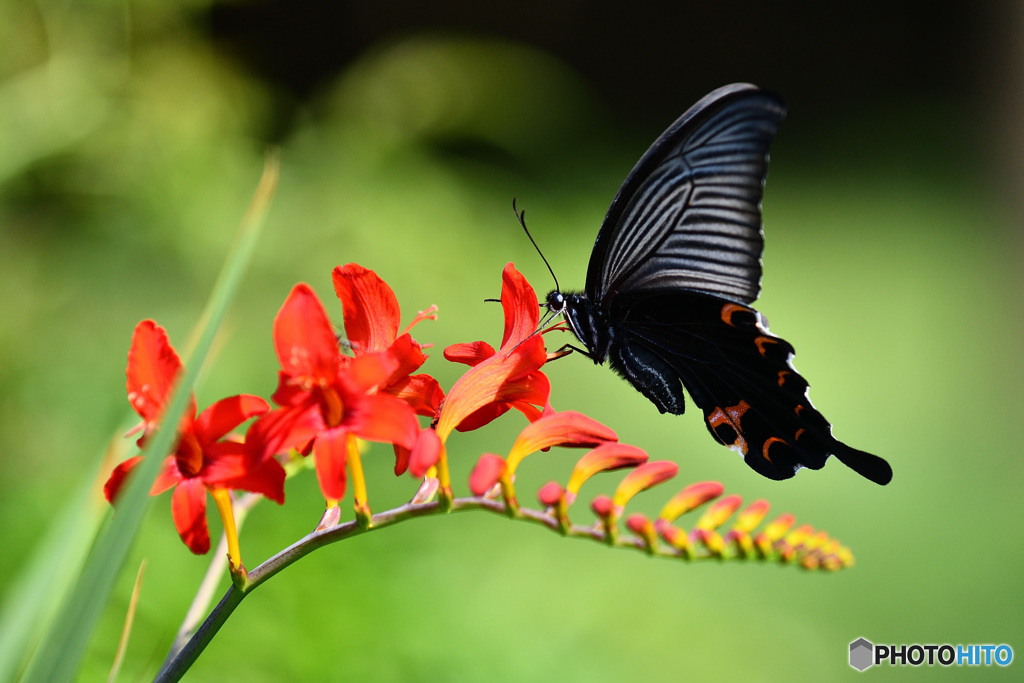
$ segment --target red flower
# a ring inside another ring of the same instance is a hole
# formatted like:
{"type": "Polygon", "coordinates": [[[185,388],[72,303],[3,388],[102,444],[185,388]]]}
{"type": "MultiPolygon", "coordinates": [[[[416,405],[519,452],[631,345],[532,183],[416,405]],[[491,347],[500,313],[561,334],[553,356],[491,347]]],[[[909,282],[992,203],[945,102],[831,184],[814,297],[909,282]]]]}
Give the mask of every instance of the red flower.
{"type": "Polygon", "coordinates": [[[335,291],[343,306],[347,341],[356,357],[370,353],[389,351],[399,364],[379,386],[379,391],[393,395],[408,403],[417,414],[434,417],[444,394],[436,380],[427,374],[411,375],[426,359],[420,344],[411,339],[409,331],[416,323],[428,318],[436,318],[436,307],[432,306],[418,314],[403,332],[399,335],[400,315],[397,300],[391,288],[372,271],[356,264],[335,267],[332,275],[335,291]]]}
{"type": "Polygon", "coordinates": [[[485,342],[452,345],[445,349],[444,355],[449,360],[473,366],[453,386],[441,406],[436,426],[437,435],[443,443],[452,430],[467,431],[481,427],[512,408],[519,410],[531,421],[538,419],[548,401],[550,386],[548,379],[540,370],[547,358],[541,334],[535,334],[539,321],[539,308],[536,294],[522,275],[509,263],[504,267],[501,301],[504,310],[505,327],[501,346],[497,352],[485,342]]]}
{"type": "MultiPolygon", "coordinates": [[[[178,534],[193,553],[204,554],[209,550],[209,534],[205,515],[207,490],[230,489],[260,493],[280,503],[284,500],[284,469],[275,460],[255,458],[240,441],[228,436],[229,432],[248,419],[266,412],[270,408],[262,398],[249,395],[239,395],[218,401],[196,416],[196,404],[193,396],[178,427],[178,440],[174,451],[167,459],[150,492],[155,495],[173,487],[172,514],[178,534]]],[[[139,446],[143,445],[157,428],[175,383],[183,371],[181,362],[168,340],[165,330],[150,319],[139,323],[134,331],[127,367],[127,389],[130,403],[143,420],[139,446]]],[[[137,456],[117,465],[103,488],[108,501],[113,502],[128,474],[144,457],[137,456]]]]}
{"type": "Polygon", "coordinates": [[[246,438],[262,458],[295,448],[301,452],[314,454],[318,479],[325,498],[337,501],[344,496],[346,485],[346,466],[355,437],[411,448],[419,428],[410,404],[386,392],[405,362],[391,350],[374,351],[388,336],[367,325],[373,316],[352,316],[364,326],[353,325],[353,346],[361,346],[356,357],[342,355],[329,320],[318,298],[308,285],[300,284],[295,286],[277,315],[274,325],[275,348],[281,365],[279,385],[272,398],[280,407],[256,421],[246,438]]]}

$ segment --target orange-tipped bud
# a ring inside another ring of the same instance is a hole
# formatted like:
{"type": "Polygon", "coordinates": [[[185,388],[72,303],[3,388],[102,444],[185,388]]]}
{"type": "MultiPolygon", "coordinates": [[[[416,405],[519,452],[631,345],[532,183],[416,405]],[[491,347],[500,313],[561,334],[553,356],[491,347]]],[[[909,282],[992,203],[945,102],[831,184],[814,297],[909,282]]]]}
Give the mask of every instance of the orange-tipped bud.
{"type": "Polygon", "coordinates": [[[615,506],[611,498],[605,495],[600,495],[595,497],[591,504],[592,511],[599,517],[603,519],[608,519],[612,514],[615,506]]]}
{"type": "Polygon", "coordinates": [[[650,552],[654,552],[657,546],[657,538],[654,525],[648,517],[639,513],[628,516],[626,523],[627,527],[644,542],[645,548],[650,552]]]}
{"type": "Polygon", "coordinates": [[[765,499],[758,499],[749,505],[738,517],[733,526],[733,531],[750,533],[762,522],[771,505],[765,499]]]}
{"type": "Polygon", "coordinates": [[[721,499],[712,504],[697,522],[696,528],[704,530],[714,530],[718,528],[727,521],[742,504],[742,499],[739,495],[733,494],[721,499]]]}
{"type": "Polygon", "coordinates": [[[549,507],[557,505],[559,501],[563,499],[565,492],[561,485],[553,481],[547,483],[538,490],[538,499],[541,504],[549,507]]]}
{"type": "Polygon", "coordinates": [[[500,479],[507,471],[505,460],[498,455],[490,454],[483,454],[479,459],[469,478],[469,486],[474,495],[481,496],[488,492],[500,479]]]}
{"type": "Polygon", "coordinates": [[[576,411],[551,412],[528,424],[522,431],[510,451],[507,462],[509,472],[513,474],[521,460],[530,454],[556,446],[579,447],[591,447],[607,442],[617,441],[617,435],[613,430],[585,415],[576,411]]]}
{"type": "Polygon", "coordinates": [[[683,514],[690,511],[719,496],[723,493],[724,489],[722,483],[711,481],[692,483],[682,490],[666,503],[658,517],[670,523],[683,514]]]}
{"type": "Polygon", "coordinates": [[[640,492],[670,479],[678,473],[678,465],[670,461],[655,461],[642,464],[627,475],[620,483],[615,492],[613,499],[614,505],[621,508],[633,497],[640,492]]]}
{"type": "Polygon", "coordinates": [[[597,473],[638,466],[648,461],[648,456],[643,450],[631,445],[616,443],[605,443],[588,452],[579,460],[574,468],[566,489],[571,494],[576,495],[583,483],[597,473]]]}

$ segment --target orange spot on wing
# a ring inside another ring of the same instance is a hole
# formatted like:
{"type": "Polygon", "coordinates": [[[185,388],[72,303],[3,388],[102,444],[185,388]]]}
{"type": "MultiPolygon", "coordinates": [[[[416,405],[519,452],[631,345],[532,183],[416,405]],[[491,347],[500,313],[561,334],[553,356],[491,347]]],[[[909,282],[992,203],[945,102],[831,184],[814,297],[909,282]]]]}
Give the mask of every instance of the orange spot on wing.
{"type": "Polygon", "coordinates": [[[738,449],[741,454],[745,456],[748,451],[747,443],[742,435],[741,418],[750,407],[745,401],[741,400],[736,406],[729,406],[724,409],[717,407],[707,418],[708,423],[713,430],[723,424],[727,424],[732,427],[736,434],[736,440],[733,442],[732,446],[738,449]]]}
{"type": "Polygon", "coordinates": [[[765,344],[777,344],[779,341],[771,337],[763,336],[759,336],[755,338],[754,342],[762,356],[766,356],[766,351],[765,344]]]}
{"type": "Polygon", "coordinates": [[[778,384],[780,387],[784,385],[786,375],[792,374],[787,370],[780,370],[778,373],[778,384]]]}
{"type": "Polygon", "coordinates": [[[751,312],[751,309],[734,303],[726,303],[721,310],[721,319],[728,325],[735,327],[735,325],[732,321],[733,315],[738,312],[751,312]]]}
{"type": "Polygon", "coordinates": [[[804,428],[800,428],[796,431],[795,436],[795,440],[799,440],[799,439],[806,430],[804,428]]]}
{"type": "Polygon", "coordinates": [[[766,440],[763,446],[763,456],[769,463],[773,463],[769,455],[769,449],[771,445],[777,442],[784,444],[788,443],[781,438],[775,437],[771,437],[766,440]]]}

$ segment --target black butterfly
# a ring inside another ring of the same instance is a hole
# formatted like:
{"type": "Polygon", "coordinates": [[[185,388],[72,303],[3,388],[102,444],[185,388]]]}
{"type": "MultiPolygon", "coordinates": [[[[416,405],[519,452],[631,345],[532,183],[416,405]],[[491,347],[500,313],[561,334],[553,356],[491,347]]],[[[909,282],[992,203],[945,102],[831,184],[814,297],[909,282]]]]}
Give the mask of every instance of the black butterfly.
{"type": "Polygon", "coordinates": [[[613,200],[596,239],[582,293],[549,292],[546,303],[552,314],[561,314],[586,350],[568,346],[601,364],[608,358],[611,367],[663,411],[678,415],[684,412],[683,385],[704,415],[709,431],[717,441],[738,451],[753,470],[776,481],[792,477],[801,466],[820,470],[830,454],[869,480],[886,485],[893,475],[886,460],[847,446],[832,436],[830,423],[809,403],[808,384],[791,365],[793,346],[768,332],[766,320],[749,305],[759,296],[763,239],[760,206],[770,143],[786,113],[780,98],[748,84],[733,84],[711,92],[673,123],[639,160],[613,200]]]}

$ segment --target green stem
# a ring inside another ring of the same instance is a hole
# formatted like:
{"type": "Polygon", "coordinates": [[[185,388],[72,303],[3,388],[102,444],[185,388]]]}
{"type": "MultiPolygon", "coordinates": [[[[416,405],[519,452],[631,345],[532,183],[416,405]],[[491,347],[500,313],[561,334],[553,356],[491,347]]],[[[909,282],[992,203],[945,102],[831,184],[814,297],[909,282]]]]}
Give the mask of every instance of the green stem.
{"type": "Polygon", "coordinates": [[[170,662],[165,664],[164,668],[159,672],[154,680],[159,682],[170,681],[178,681],[192,665],[241,601],[247,595],[232,584],[225,595],[192,637],[170,662]]]}
{"type": "MultiPolygon", "coordinates": [[[[263,583],[303,557],[320,548],[354,536],[379,530],[406,520],[455,512],[479,510],[509,517],[509,508],[504,501],[479,497],[453,499],[449,506],[439,501],[417,504],[411,503],[373,515],[369,526],[363,526],[357,521],[351,521],[311,533],[278,553],[248,573],[247,580],[243,588],[232,585],[219,603],[183,648],[177,654],[172,650],[154,681],[162,682],[177,681],[195,661],[241,601],[263,583]]],[[[592,525],[572,525],[567,528],[556,517],[544,511],[518,507],[512,519],[536,523],[560,534],[591,540],[616,547],[638,549],[655,556],[688,560],[727,559],[748,559],[744,553],[734,552],[719,556],[708,553],[686,554],[677,549],[662,545],[652,547],[642,539],[634,536],[609,538],[603,527],[592,525]]],[[[766,559],[781,559],[774,556],[766,559]]]]}

